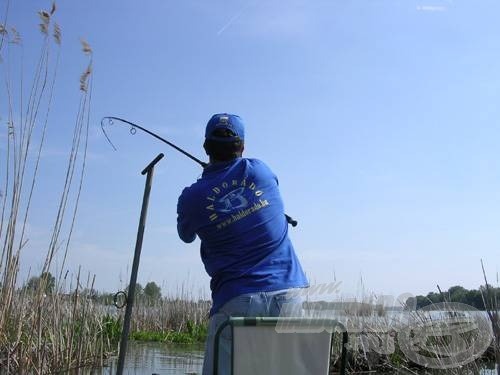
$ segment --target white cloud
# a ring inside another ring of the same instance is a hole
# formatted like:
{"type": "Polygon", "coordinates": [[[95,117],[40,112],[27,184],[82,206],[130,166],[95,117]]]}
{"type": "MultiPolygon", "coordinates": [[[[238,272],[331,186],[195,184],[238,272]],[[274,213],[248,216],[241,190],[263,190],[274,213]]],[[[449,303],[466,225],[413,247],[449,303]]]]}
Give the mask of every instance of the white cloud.
{"type": "Polygon", "coordinates": [[[429,5],[420,5],[415,8],[419,11],[432,12],[443,12],[448,10],[449,9],[445,6],[429,5]]]}

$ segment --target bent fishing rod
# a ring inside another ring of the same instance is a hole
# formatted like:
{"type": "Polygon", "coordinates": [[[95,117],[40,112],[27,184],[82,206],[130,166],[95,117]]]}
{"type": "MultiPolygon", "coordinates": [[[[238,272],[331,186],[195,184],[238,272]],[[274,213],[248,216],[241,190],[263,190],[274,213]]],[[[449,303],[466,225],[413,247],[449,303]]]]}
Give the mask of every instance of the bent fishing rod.
{"type": "MultiPolygon", "coordinates": [[[[132,135],[135,135],[138,129],[150,135],[168,145],[186,156],[200,165],[204,168],[208,166],[208,163],[202,161],[186,151],[169,141],[149,130],[137,124],[119,117],[111,116],[104,116],[101,121],[101,129],[105,136],[107,140],[116,152],[116,148],[109,137],[105,130],[105,122],[107,121],[108,125],[113,125],[115,120],[116,121],[130,125],[131,127],[129,131],[132,135]]],[[[293,227],[297,226],[298,222],[291,217],[285,213],[286,220],[293,227]]]]}
{"type": "Polygon", "coordinates": [[[191,159],[199,164],[204,168],[209,164],[204,162],[172,143],[167,140],[143,127],[122,118],[110,116],[102,117],[101,124],[101,128],[108,142],[110,143],[114,150],[116,150],[116,148],[111,141],[104,128],[104,123],[107,119],[109,125],[113,125],[115,120],[120,122],[125,123],[131,126],[130,132],[133,136],[136,132],[136,129],[139,129],[148,134],[165,143],[173,148],[191,159]]]}

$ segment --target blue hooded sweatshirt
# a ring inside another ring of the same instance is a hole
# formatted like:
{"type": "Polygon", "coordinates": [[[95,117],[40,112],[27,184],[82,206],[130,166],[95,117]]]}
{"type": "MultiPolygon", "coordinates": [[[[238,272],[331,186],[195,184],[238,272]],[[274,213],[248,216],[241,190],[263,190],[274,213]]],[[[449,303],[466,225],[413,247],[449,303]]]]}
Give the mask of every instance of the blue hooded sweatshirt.
{"type": "Polygon", "coordinates": [[[205,168],[201,178],[191,186],[184,189],[178,201],[178,232],[181,239],[186,242],[193,242],[197,234],[201,240],[200,253],[206,270],[211,279],[211,287],[213,304],[210,315],[216,313],[221,306],[234,297],[246,293],[261,292],[308,286],[308,282],[295,253],[293,246],[288,236],[288,225],[285,217],[283,204],[278,187],[278,180],[271,170],[261,161],[256,159],[237,158],[232,161],[212,164],[205,168]]]}

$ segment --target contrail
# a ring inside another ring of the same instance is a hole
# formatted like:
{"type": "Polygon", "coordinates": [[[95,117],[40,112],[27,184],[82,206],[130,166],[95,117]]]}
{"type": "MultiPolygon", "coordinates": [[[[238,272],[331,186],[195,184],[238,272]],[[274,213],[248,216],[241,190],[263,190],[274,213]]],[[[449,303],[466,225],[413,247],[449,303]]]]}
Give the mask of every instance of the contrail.
{"type": "Polygon", "coordinates": [[[219,36],[230,26],[238,19],[242,16],[242,14],[256,1],[250,1],[235,15],[217,32],[217,36],[219,36]]]}

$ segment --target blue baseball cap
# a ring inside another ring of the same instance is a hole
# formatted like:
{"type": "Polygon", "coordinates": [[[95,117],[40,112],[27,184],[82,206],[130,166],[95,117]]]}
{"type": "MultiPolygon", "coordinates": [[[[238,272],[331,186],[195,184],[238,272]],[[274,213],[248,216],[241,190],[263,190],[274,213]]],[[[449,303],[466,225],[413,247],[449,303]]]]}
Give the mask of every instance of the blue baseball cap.
{"type": "Polygon", "coordinates": [[[211,117],[206,126],[205,138],[218,141],[227,141],[227,142],[239,140],[244,140],[244,125],[241,118],[237,115],[224,113],[219,113],[221,114],[216,114],[211,117]],[[214,136],[214,132],[219,129],[229,130],[230,136],[223,137],[215,135],[214,136]]]}

